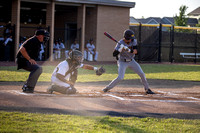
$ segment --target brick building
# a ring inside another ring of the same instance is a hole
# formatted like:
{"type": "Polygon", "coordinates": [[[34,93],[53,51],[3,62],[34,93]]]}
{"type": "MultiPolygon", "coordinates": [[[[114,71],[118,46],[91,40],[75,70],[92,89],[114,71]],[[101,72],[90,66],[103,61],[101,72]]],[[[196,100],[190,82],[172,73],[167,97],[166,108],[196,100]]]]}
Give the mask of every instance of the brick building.
{"type": "Polygon", "coordinates": [[[115,43],[105,37],[103,33],[106,31],[113,35],[117,39],[121,38],[124,30],[129,28],[129,12],[130,8],[134,8],[136,2],[130,2],[114,0],[8,0],[0,2],[0,24],[5,26],[7,22],[11,22],[12,25],[15,25],[14,31],[15,33],[15,53],[17,51],[20,39],[20,37],[33,35],[37,27],[42,27],[48,29],[51,35],[50,41],[46,50],[48,60],[52,60],[51,56],[53,52],[53,44],[55,39],[59,38],[63,40],[66,47],[69,48],[70,45],[75,38],[78,38],[80,46],[82,51],[84,50],[84,46],[88,40],[92,38],[96,44],[96,48],[99,53],[98,61],[110,61],[115,59],[112,56],[113,47],[115,46],[115,43]]]}

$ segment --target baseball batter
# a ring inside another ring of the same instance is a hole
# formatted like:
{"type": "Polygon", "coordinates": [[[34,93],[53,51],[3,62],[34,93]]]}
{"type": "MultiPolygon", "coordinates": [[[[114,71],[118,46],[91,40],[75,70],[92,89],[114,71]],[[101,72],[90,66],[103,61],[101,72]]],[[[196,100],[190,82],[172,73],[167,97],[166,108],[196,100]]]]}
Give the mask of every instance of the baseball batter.
{"type": "Polygon", "coordinates": [[[77,50],[73,50],[69,53],[69,57],[68,58],[57,65],[52,74],[51,80],[52,84],[47,90],[48,93],[52,94],[54,90],[55,91],[64,94],[75,94],[77,90],[74,87],[74,85],[77,79],[78,70],[76,69],[81,68],[90,70],[94,70],[96,71],[96,75],[100,75],[104,73],[105,71],[106,70],[102,67],[98,68],[90,65],[84,64],[82,63],[83,59],[83,56],[81,52],[77,50]]]}
{"type": "Polygon", "coordinates": [[[135,60],[134,58],[137,53],[137,41],[134,36],[134,32],[133,31],[128,29],[124,31],[124,38],[120,40],[117,44],[113,53],[113,57],[114,56],[117,58],[118,62],[118,77],[112,81],[109,85],[104,88],[103,91],[106,92],[113,88],[115,86],[122,80],[123,80],[125,72],[128,66],[130,68],[136,73],[140,76],[142,83],[144,86],[144,87],[146,94],[155,94],[150,89],[144,73],[140,66],[135,60]]]}

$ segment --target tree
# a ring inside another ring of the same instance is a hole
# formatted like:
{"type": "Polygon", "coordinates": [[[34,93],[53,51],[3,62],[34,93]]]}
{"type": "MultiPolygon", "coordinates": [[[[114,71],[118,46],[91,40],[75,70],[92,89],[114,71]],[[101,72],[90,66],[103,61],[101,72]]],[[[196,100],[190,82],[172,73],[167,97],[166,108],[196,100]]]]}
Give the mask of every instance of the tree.
{"type": "Polygon", "coordinates": [[[175,25],[178,26],[187,26],[187,19],[185,13],[188,7],[184,5],[182,5],[179,9],[179,16],[176,15],[174,18],[175,22],[175,25]]]}

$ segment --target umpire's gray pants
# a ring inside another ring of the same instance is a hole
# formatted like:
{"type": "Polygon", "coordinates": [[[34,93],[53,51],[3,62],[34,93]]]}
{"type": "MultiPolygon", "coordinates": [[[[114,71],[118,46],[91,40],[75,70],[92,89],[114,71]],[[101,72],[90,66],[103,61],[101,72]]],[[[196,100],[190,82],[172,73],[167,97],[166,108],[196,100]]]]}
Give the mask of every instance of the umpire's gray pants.
{"type": "Polygon", "coordinates": [[[34,89],[38,79],[42,72],[42,67],[41,67],[37,64],[32,65],[31,63],[27,61],[27,66],[26,66],[22,68],[30,72],[29,76],[26,82],[26,85],[29,87],[34,89]]]}
{"type": "Polygon", "coordinates": [[[143,84],[145,90],[148,89],[149,89],[149,85],[147,81],[144,73],[139,64],[133,59],[132,61],[128,62],[120,61],[120,60],[116,63],[118,63],[118,77],[111,82],[108,86],[106,86],[107,89],[111,89],[117,85],[120,81],[124,79],[124,75],[127,68],[128,66],[131,69],[140,76],[142,84],[143,84]]]}

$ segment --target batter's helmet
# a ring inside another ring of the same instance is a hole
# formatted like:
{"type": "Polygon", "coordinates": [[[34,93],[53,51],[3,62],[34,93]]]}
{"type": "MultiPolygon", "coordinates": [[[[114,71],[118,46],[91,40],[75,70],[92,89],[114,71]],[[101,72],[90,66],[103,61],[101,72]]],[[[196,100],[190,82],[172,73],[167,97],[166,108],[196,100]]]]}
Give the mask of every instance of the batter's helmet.
{"type": "Polygon", "coordinates": [[[128,29],[124,31],[124,38],[127,40],[134,39],[135,37],[134,32],[132,30],[128,29]]]}
{"type": "Polygon", "coordinates": [[[80,51],[76,50],[72,50],[69,54],[69,58],[73,61],[77,61],[76,62],[79,66],[83,61],[83,55],[80,51]]]}

